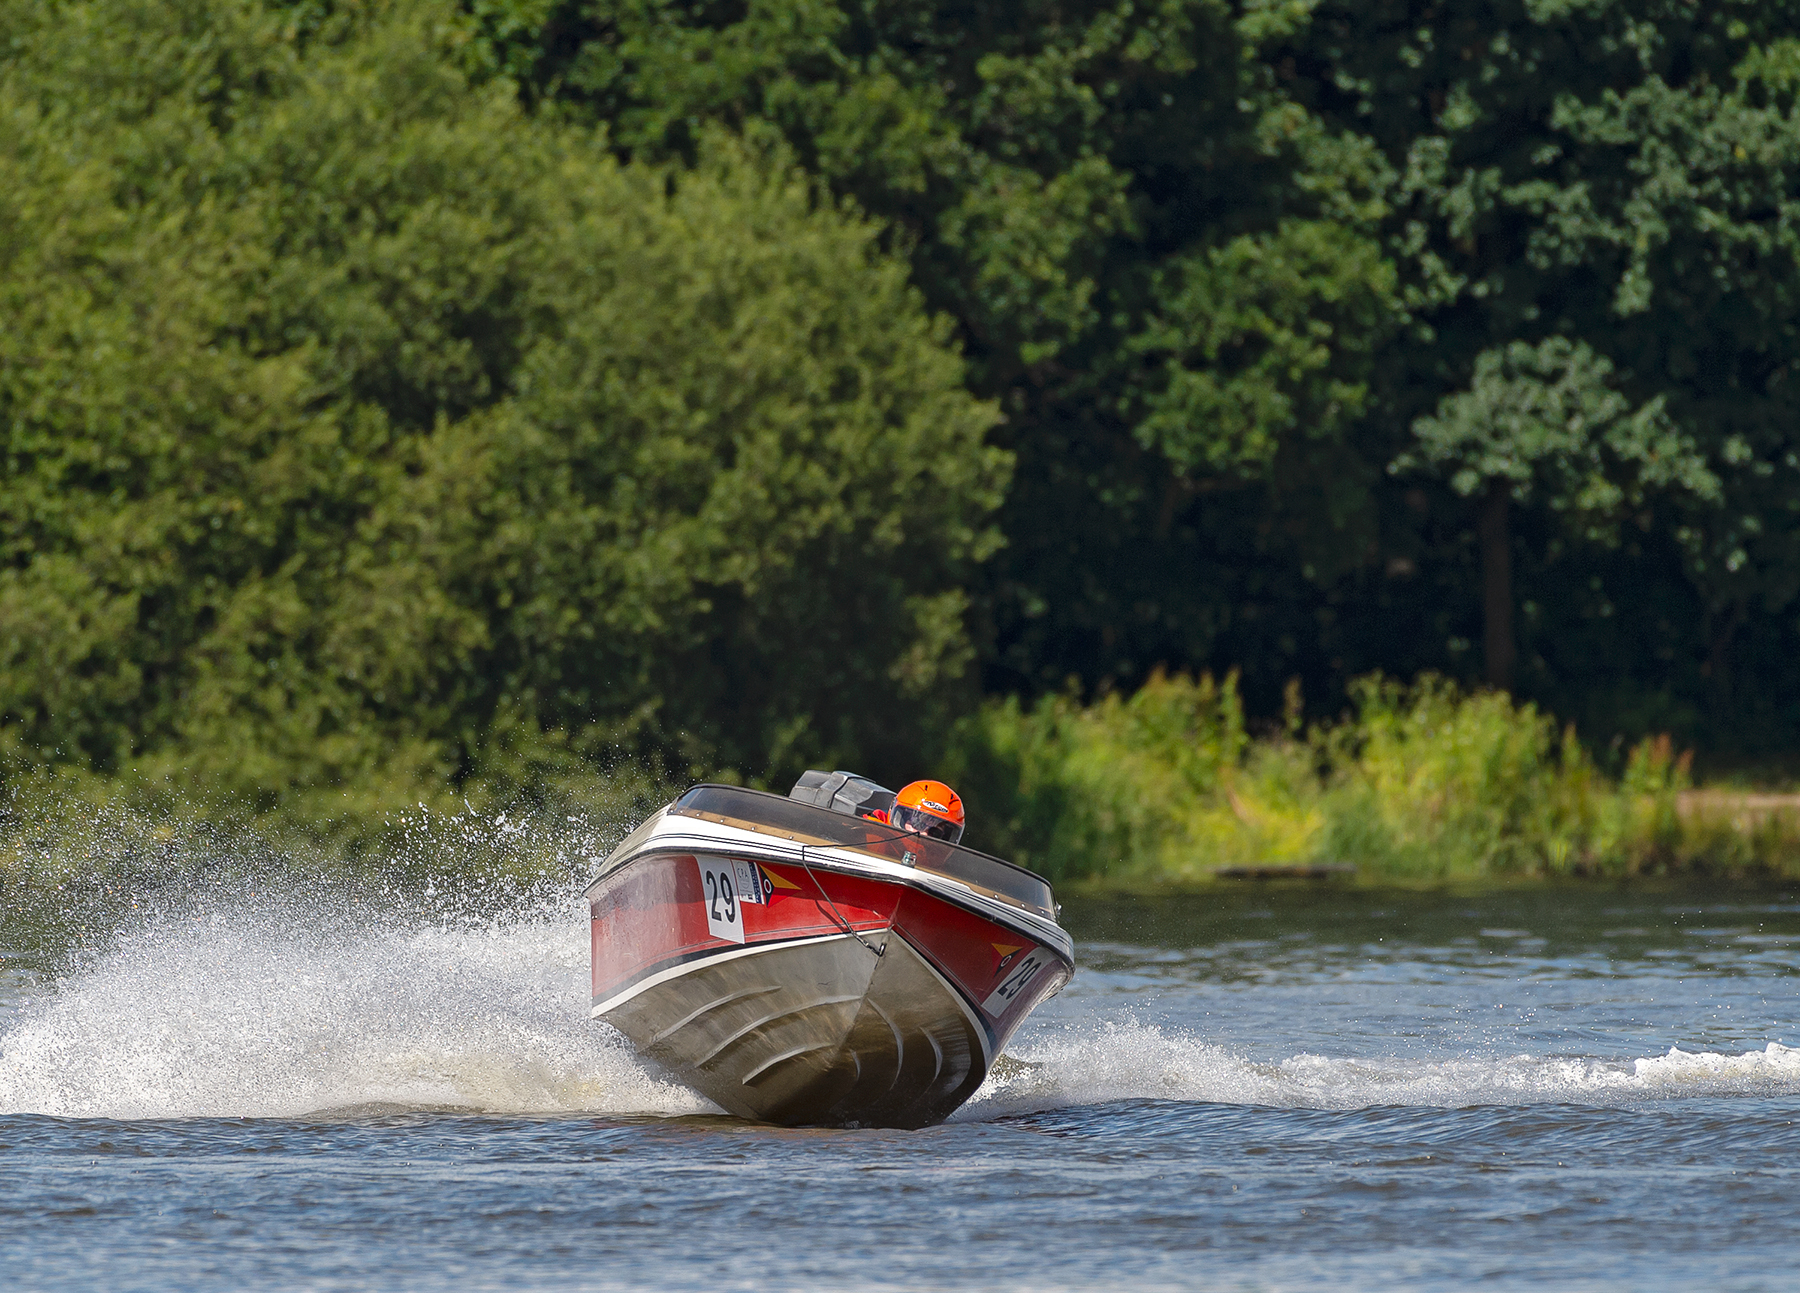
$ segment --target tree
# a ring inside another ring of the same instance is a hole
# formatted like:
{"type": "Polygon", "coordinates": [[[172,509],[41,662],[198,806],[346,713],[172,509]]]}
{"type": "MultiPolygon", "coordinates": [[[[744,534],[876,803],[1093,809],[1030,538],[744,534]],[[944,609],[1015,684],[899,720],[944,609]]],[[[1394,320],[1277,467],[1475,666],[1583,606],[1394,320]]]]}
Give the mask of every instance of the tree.
{"type": "MultiPolygon", "coordinates": [[[[1796,259],[1790,230],[1797,179],[1787,45],[1794,10],[1781,2],[1693,7],[1664,0],[1539,4],[1513,0],[1450,9],[1402,0],[1322,5],[1276,57],[1294,60],[1293,94],[1324,121],[1367,136],[1396,175],[1382,229],[1415,324],[1407,343],[1381,355],[1373,400],[1423,438],[1396,460],[1446,472],[1483,505],[1462,511],[1485,556],[1491,679],[1508,673],[1498,583],[1507,565],[1528,560],[1535,630],[1531,689],[1569,713],[1597,690],[1682,693],[1698,675],[1712,674],[1715,721],[1724,723],[1726,648],[1757,602],[1767,651],[1792,633],[1778,614],[1794,595],[1792,399],[1784,375],[1795,354],[1796,259]],[[1623,490],[1633,514],[1627,528],[1563,524],[1583,492],[1575,477],[1623,490]],[[1682,464],[1633,458],[1626,438],[1643,433],[1676,453],[1682,464]],[[1618,612],[1632,624],[1597,642],[1582,626],[1618,612]],[[1655,607],[1672,597],[1690,600],[1695,613],[1655,607]],[[1520,549],[1519,521],[1531,531],[1533,551],[1520,549]],[[1586,463],[1571,478],[1550,463],[1586,463]],[[1550,433],[1568,415],[1580,430],[1550,433]],[[1492,492],[1476,478],[1504,479],[1492,492]]],[[[1765,692],[1758,719],[1776,712],[1765,692]]]]}
{"type": "MultiPolygon", "coordinates": [[[[1257,52],[1304,26],[1304,10],[1195,0],[955,5],[909,0],[755,0],[746,6],[693,6],[654,0],[567,0],[558,4],[478,4],[498,66],[525,68],[533,101],[604,123],[621,156],[687,157],[703,123],[779,132],[811,172],[886,226],[929,303],[955,319],[977,393],[1001,404],[1001,442],[1018,456],[1015,484],[1000,518],[1009,540],[988,565],[983,606],[993,634],[986,675],[990,687],[1059,688],[1070,671],[1092,684],[1135,681],[1157,661],[1203,662],[1224,649],[1281,658],[1247,628],[1243,602],[1296,603],[1344,566],[1346,551],[1361,559],[1385,457],[1369,454],[1347,434],[1367,400],[1370,360],[1402,315],[1382,248],[1367,235],[1388,179],[1379,153],[1297,111],[1257,52]]],[[[1280,663],[1256,674],[1279,691],[1280,663]]]]}
{"type": "Polygon", "coordinates": [[[10,129],[0,149],[0,282],[11,325],[0,340],[0,418],[7,468],[0,528],[0,734],[10,777],[46,766],[191,777],[314,817],[377,813],[418,799],[527,789],[623,752],[689,767],[777,773],[819,752],[869,758],[918,739],[964,683],[966,572],[990,551],[1006,456],[983,442],[995,414],[963,389],[961,362],[869,225],[815,193],[780,149],[709,137],[685,172],[614,162],[588,129],[527,117],[510,82],[471,76],[467,25],[449,6],[403,0],[293,22],[286,13],[216,0],[91,0],[46,14],[24,2],[1,8],[0,104],[10,129]]]}
{"type": "MultiPolygon", "coordinates": [[[[1515,650],[1508,510],[1513,503],[1532,503],[1537,495],[1583,536],[1614,544],[1623,512],[1642,507],[1651,491],[1679,487],[1700,500],[1717,501],[1721,490],[1696,443],[1672,423],[1660,396],[1635,409],[1612,385],[1613,366],[1584,344],[1553,336],[1535,347],[1519,341],[1478,356],[1470,390],[1445,398],[1436,415],[1416,422],[1417,460],[1448,472],[1458,494],[1480,499],[1486,682],[1499,689],[1511,689],[1515,650]]],[[[1414,465],[1414,454],[1397,460],[1402,469],[1414,465]]]]}

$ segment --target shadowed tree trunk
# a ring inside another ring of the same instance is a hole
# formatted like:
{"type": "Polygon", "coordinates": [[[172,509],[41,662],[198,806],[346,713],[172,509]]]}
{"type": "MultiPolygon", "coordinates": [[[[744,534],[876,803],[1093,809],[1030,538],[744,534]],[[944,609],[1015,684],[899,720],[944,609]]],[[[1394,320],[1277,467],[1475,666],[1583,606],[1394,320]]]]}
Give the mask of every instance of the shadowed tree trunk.
{"type": "Polygon", "coordinates": [[[1504,481],[1491,481],[1481,508],[1478,530],[1482,558],[1485,680],[1492,688],[1511,691],[1515,658],[1508,516],[1509,488],[1504,481]]]}
{"type": "Polygon", "coordinates": [[[1713,718],[1720,723],[1728,722],[1733,699],[1731,682],[1730,651],[1732,639],[1747,617],[1746,605],[1742,600],[1732,603],[1729,615],[1710,610],[1707,617],[1708,656],[1701,668],[1701,675],[1708,680],[1709,703],[1713,718]]]}

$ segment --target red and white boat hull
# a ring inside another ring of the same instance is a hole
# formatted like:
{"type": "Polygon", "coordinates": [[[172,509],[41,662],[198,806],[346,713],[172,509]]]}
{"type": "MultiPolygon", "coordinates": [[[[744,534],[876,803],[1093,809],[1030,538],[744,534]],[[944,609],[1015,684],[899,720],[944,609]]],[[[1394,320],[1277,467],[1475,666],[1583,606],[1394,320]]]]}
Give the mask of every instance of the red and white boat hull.
{"type": "Polygon", "coordinates": [[[777,1123],[922,1126],[942,1119],[974,1093],[1002,1048],[1031,1010],[1061,988],[1073,973],[1071,947],[1054,919],[1009,909],[1006,902],[945,877],[857,854],[669,814],[591,885],[593,1014],[623,1032],[647,1058],[734,1114],[777,1123]]]}

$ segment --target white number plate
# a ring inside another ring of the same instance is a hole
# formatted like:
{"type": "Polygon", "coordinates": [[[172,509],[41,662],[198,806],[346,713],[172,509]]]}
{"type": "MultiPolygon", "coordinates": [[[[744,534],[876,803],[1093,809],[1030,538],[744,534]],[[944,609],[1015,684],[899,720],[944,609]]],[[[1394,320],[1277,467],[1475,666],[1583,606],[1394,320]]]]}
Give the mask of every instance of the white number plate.
{"type": "Polygon", "coordinates": [[[701,899],[706,915],[709,931],[716,938],[741,943],[746,942],[742,908],[747,903],[762,904],[763,898],[760,870],[755,864],[727,859],[699,857],[697,861],[701,882],[701,899]]]}
{"type": "Polygon", "coordinates": [[[1003,1013],[1024,990],[1051,958],[1042,948],[1034,948],[1030,953],[1026,954],[982,1004],[982,1009],[995,1016],[1003,1013]]]}

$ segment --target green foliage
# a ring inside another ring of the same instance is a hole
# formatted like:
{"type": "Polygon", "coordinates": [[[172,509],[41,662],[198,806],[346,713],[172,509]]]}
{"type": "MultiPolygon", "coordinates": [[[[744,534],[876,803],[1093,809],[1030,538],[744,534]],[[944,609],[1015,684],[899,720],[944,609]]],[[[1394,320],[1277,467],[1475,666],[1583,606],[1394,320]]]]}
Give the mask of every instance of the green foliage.
{"type": "Polygon", "coordinates": [[[778,771],[823,751],[873,759],[926,730],[968,663],[962,578],[989,551],[1007,457],[983,442],[995,414],[964,391],[960,361],[870,227],[815,193],[780,149],[707,134],[682,173],[612,161],[591,131],[525,115],[509,82],[469,79],[466,24],[430,0],[339,7],[307,28],[260,6],[195,0],[96,0],[57,7],[7,3],[0,71],[0,289],[10,325],[0,335],[0,428],[6,472],[0,516],[0,774],[17,781],[48,767],[219,792],[306,821],[373,822],[405,805],[557,794],[621,758],[778,771]]]}
{"type": "Polygon", "coordinates": [[[1702,697],[1720,726],[1733,711],[1778,742],[1794,703],[1767,654],[1760,681],[1783,692],[1784,718],[1770,724],[1769,696],[1734,701],[1730,679],[1738,630],[1756,618],[1764,652],[1791,640],[1796,544],[1793,363],[1800,260],[1791,212],[1800,188],[1800,127],[1785,77],[1795,9],[1783,0],[1696,6],[1651,0],[1424,9],[1400,0],[1319,7],[1284,49],[1308,73],[1294,91],[1330,125],[1362,135],[1382,153],[1395,177],[1381,225],[1415,323],[1409,339],[1377,360],[1379,393],[1419,437],[1394,459],[1402,481],[1446,480],[1463,496],[1479,494],[1481,478],[1505,479],[1530,507],[1515,551],[1525,569],[1526,685],[1567,712],[1634,671],[1646,687],[1702,697]],[[1607,618],[1636,602],[1628,627],[1598,634],[1585,625],[1607,618]],[[1606,557],[1627,514],[1634,524],[1622,561],[1606,557]]]}
{"type": "MultiPolygon", "coordinates": [[[[1474,672],[1480,612],[1470,540],[1484,480],[1512,482],[1523,685],[1542,698],[1639,729],[1648,710],[1728,721],[1739,628],[1755,633],[1764,689],[1789,637],[1800,572],[1793,448],[1796,144],[1790,0],[1423,6],[1404,0],[1290,4],[1181,0],[954,6],[911,0],[761,0],[731,7],[631,0],[503,4],[469,3],[493,55],[545,110],[604,123],[621,156],[693,159],[708,125],[785,138],[812,175],[884,224],[928,301],[956,321],[977,393],[999,400],[1019,469],[975,608],[993,626],[988,685],[1043,692],[1074,673],[1089,690],[1135,686],[1155,667],[1245,667],[1244,687],[1263,710],[1296,672],[1333,702],[1359,670],[1474,672]]],[[[1784,713],[1800,715],[1800,692],[1783,689],[1784,713]]],[[[1776,739],[1766,702],[1749,715],[1776,739]]]]}
{"type": "Polygon", "coordinates": [[[971,805],[980,805],[971,821],[969,842],[1034,867],[1053,879],[1160,867],[1188,846],[1182,806],[1217,800],[1247,747],[1243,717],[1233,678],[1219,686],[1209,675],[1197,683],[1156,677],[1127,701],[1110,694],[1086,709],[1069,696],[1051,696],[1027,711],[1014,699],[989,704],[961,724],[943,772],[971,805]]]}
{"type": "Polygon", "coordinates": [[[1369,361],[1399,320],[1394,307],[1395,273],[1374,242],[1330,221],[1287,221],[1271,234],[1241,236],[1224,245],[1181,258],[1164,273],[1178,288],[1159,283],[1159,311],[1130,345],[1134,352],[1165,357],[1167,383],[1150,390],[1136,433],[1140,441],[1159,450],[1180,476],[1261,476],[1299,441],[1341,438],[1369,408],[1369,361]]]}
{"type": "Polygon", "coordinates": [[[975,608],[995,629],[994,666],[1031,688],[1067,675],[1136,680],[1160,652],[1184,660],[1214,651],[1238,590],[1217,570],[1171,582],[1169,566],[1192,567],[1194,497],[1220,485],[1245,490],[1238,512],[1274,507],[1283,555],[1338,569],[1347,527],[1366,527],[1384,461],[1350,445],[1358,419],[1371,414],[1371,360],[1404,318],[1394,267],[1373,234],[1390,180],[1388,162],[1351,132],[1327,128],[1279,92],[1258,43],[1287,39],[1306,22],[1304,6],[1235,6],[1215,0],[950,5],[912,1],[755,0],[747,5],[699,6],[656,0],[565,0],[532,40],[503,40],[502,63],[532,62],[527,95],[564,113],[606,123],[613,146],[629,157],[694,157],[697,132],[714,122],[751,136],[777,131],[816,177],[886,226],[930,304],[954,319],[971,362],[971,388],[1006,410],[1001,442],[1018,455],[1018,483],[1001,516],[1009,541],[987,565],[975,608]]]}
{"type": "MultiPolygon", "coordinates": [[[[17,786],[124,779],[150,799],[203,783],[269,812],[359,832],[406,806],[597,796],[613,764],[777,781],[807,763],[906,775],[983,689],[1064,707],[1055,724],[976,745],[1054,798],[1060,747],[1107,707],[1176,703],[1162,672],[1242,671],[1181,721],[1204,726],[1228,692],[1265,716],[1295,675],[1322,710],[1374,705],[1358,675],[1475,677],[1484,613],[1516,612],[1519,693],[1603,738],[1672,728],[1713,748],[1783,749],[1800,717],[1793,653],[1800,593],[1800,70],[1793,0],[1509,0],[1453,8],[1396,0],[1103,0],[949,5],[918,0],[58,0],[0,0],[0,777],[17,786]],[[1496,572],[1480,599],[1476,499],[1496,572]]],[[[1343,760],[1292,742],[1232,762],[1225,816],[1175,827],[1120,800],[1072,834],[1123,857],[1162,856],[1214,837],[1297,857],[1314,847],[1302,765],[1343,760]]],[[[1458,856],[1549,858],[1563,825],[1526,828],[1505,811],[1434,827],[1458,856]]],[[[1408,827],[1367,805],[1331,849],[1425,860],[1408,827]]],[[[1050,848],[1017,808],[1021,848],[1050,848]]]]}
{"type": "Polygon", "coordinates": [[[1469,391],[1445,398],[1437,415],[1415,423],[1420,462],[1454,466],[1453,487],[1464,496],[1479,493],[1492,479],[1502,482],[1519,502],[1529,501],[1535,489],[1548,495],[1551,507],[1586,521],[1590,536],[1613,524],[1623,509],[1642,506],[1651,490],[1679,485],[1699,500],[1718,500],[1720,485],[1692,438],[1672,425],[1660,395],[1635,410],[1609,382],[1613,366],[1585,345],[1555,336],[1532,348],[1521,341],[1477,357],[1469,391]]]}
{"type": "Polygon", "coordinates": [[[1777,819],[1747,828],[1678,812],[1689,769],[1665,735],[1639,743],[1618,780],[1601,774],[1570,728],[1559,734],[1550,718],[1497,692],[1468,693],[1429,675],[1410,688],[1375,675],[1356,682],[1354,710],[1339,723],[1302,729],[1292,694],[1286,731],[1248,740],[1234,680],[1157,676],[1127,701],[1112,695],[1085,709],[1066,697],[1049,697],[1028,711],[1012,700],[990,704],[960,729],[950,769],[971,808],[970,842],[1021,858],[1058,879],[1092,877],[1131,882],[1199,882],[1219,868],[1350,864],[1364,879],[1425,881],[1506,876],[1623,876],[1674,871],[1786,871],[1800,863],[1800,841],[1777,819]]]}

